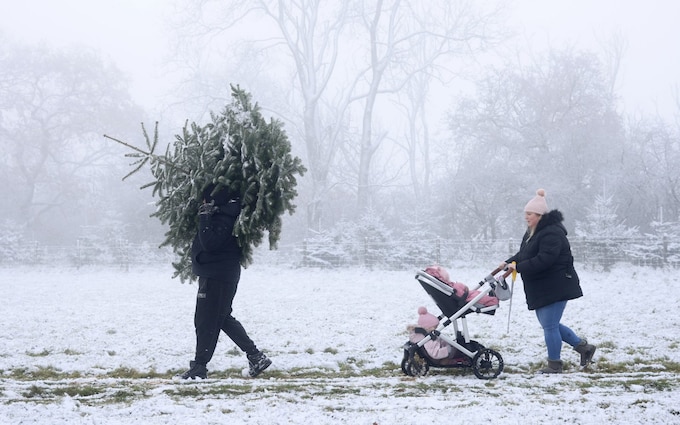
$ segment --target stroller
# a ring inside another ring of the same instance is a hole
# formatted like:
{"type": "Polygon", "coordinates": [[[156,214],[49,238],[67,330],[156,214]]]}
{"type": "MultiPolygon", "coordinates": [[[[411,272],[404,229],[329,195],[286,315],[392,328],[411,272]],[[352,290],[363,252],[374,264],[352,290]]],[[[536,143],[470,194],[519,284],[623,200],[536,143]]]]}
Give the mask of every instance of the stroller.
{"type": "Polygon", "coordinates": [[[438,317],[439,325],[416,344],[410,340],[403,346],[402,371],[409,376],[425,376],[431,367],[454,368],[471,368],[478,379],[495,379],[503,370],[504,364],[501,354],[484,346],[478,342],[470,339],[467,324],[466,316],[471,313],[494,315],[499,306],[498,300],[505,301],[512,296],[505,279],[511,272],[507,272],[500,277],[495,276],[503,270],[497,269],[486,277],[475,287],[469,288],[464,284],[449,282],[446,271],[437,267],[431,267],[424,270],[418,270],[415,277],[443,313],[438,317]],[[440,337],[457,350],[462,356],[458,361],[442,363],[430,357],[424,347],[427,342],[440,337]],[[455,340],[441,333],[442,330],[452,324],[455,332],[455,340]],[[441,275],[438,271],[443,271],[445,275],[441,275]]]}

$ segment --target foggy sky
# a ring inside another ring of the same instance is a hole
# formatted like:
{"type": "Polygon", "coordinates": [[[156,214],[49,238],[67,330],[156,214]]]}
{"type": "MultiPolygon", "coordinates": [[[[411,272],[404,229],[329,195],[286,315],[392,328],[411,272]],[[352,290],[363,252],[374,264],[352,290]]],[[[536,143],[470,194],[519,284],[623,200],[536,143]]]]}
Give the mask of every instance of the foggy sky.
{"type": "MultiPolygon", "coordinates": [[[[567,2],[539,0],[515,0],[515,7],[508,24],[520,33],[517,42],[523,50],[537,52],[549,47],[562,47],[566,45],[600,51],[598,46],[617,32],[623,35],[628,44],[619,76],[617,91],[624,97],[623,102],[627,113],[643,112],[652,113],[658,111],[667,118],[674,110],[672,92],[680,83],[680,55],[675,44],[680,38],[680,29],[676,21],[680,13],[680,3],[670,0],[654,0],[642,3],[634,0],[574,0],[567,2]]],[[[132,93],[138,103],[150,111],[160,108],[161,98],[173,85],[163,61],[169,51],[167,18],[175,13],[172,0],[118,0],[114,1],[90,0],[26,0],[22,2],[0,0],[0,31],[15,41],[30,42],[47,41],[51,46],[79,43],[95,47],[106,57],[110,57],[132,79],[132,93]]]]}

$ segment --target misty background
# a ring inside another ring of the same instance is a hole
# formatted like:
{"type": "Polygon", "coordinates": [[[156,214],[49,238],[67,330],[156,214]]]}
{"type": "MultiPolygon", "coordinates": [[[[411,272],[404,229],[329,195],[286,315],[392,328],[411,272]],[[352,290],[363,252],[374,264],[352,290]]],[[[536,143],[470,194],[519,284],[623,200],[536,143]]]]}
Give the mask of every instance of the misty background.
{"type": "Polygon", "coordinates": [[[284,217],[281,247],[315,254],[313,264],[368,252],[368,243],[374,244],[374,255],[402,265],[405,258],[439,259],[440,241],[469,241],[459,250],[469,251],[473,240],[483,250],[496,243],[503,252],[511,250],[507,241],[521,237],[524,227],[522,208],[540,186],[546,189],[548,206],[562,210],[572,237],[597,240],[609,252],[625,238],[628,252],[649,252],[666,257],[680,234],[680,110],[678,36],[679,5],[670,1],[600,1],[596,2],[417,0],[286,1],[124,0],[110,2],[81,0],[12,2],[0,0],[0,220],[0,250],[4,263],[21,260],[51,246],[99,249],[103,246],[124,246],[123,256],[155,250],[165,230],[151,215],[155,205],[150,190],[139,190],[152,176],[143,170],[122,181],[131,168],[126,149],[104,138],[103,133],[143,147],[142,122],[149,131],[158,120],[162,145],[172,144],[186,122],[203,124],[229,101],[230,83],[251,93],[265,115],[283,121],[295,155],[300,157],[308,171],[298,182],[297,213],[284,217]],[[639,245],[653,240],[653,247],[639,245]]]}

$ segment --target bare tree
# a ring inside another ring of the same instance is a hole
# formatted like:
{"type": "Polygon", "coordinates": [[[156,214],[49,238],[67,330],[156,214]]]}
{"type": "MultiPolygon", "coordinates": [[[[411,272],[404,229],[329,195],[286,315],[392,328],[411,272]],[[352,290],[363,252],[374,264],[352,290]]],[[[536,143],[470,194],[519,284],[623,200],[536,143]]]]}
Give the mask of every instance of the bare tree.
{"type": "Polygon", "coordinates": [[[610,95],[613,99],[617,91],[616,86],[621,66],[621,64],[628,46],[628,44],[622,33],[615,33],[610,39],[603,44],[603,60],[605,64],[606,73],[605,75],[608,80],[609,90],[610,95]]]}
{"type": "Polygon", "coordinates": [[[324,97],[328,103],[330,97],[327,93],[336,69],[340,46],[340,40],[347,22],[349,2],[339,2],[337,7],[329,6],[321,0],[303,0],[299,2],[287,2],[279,1],[273,7],[261,0],[260,7],[278,26],[292,57],[295,68],[295,73],[303,104],[302,125],[308,163],[312,174],[312,194],[308,206],[308,227],[319,231],[323,207],[323,198],[328,189],[329,172],[342,134],[345,111],[349,104],[349,92],[336,95],[336,100],[324,111],[324,97]]]}
{"type": "Polygon", "coordinates": [[[443,36],[417,37],[409,40],[412,60],[399,65],[403,70],[406,80],[404,87],[396,93],[397,97],[395,101],[406,116],[404,134],[397,142],[407,154],[409,173],[414,196],[427,204],[430,200],[431,185],[430,181],[434,166],[437,162],[432,159],[432,123],[443,117],[443,109],[437,109],[442,105],[433,105],[429,98],[438,95],[432,90],[440,90],[460,80],[473,78],[478,75],[468,70],[478,68],[476,58],[494,47],[507,35],[498,23],[506,10],[498,8],[477,13],[466,3],[447,2],[440,14],[424,14],[418,18],[423,29],[438,28],[445,32],[443,36]],[[412,68],[413,63],[420,64],[420,68],[412,68]]]}
{"type": "Polygon", "coordinates": [[[407,152],[410,178],[414,196],[427,204],[430,200],[430,178],[432,171],[432,162],[430,154],[430,135],[427,106],[427,97],[429,89],[429,82],[430,76],[424,72],[411,78],[405,88],[407,102],[402,104],[408,126],[400,143],[403,149],[407,152]]]}
{"type": "Polygon", "coordinates": [[[650,220],[657,217],[666,221],[680,221],[680,175],[677,171],[677,165],[680,160],[680,129],[666,122],[660,117],[641,117],[629,122],[629,132],[627,141],[626,171],[625,175],[616,182],[622,195],[615,200],[624,207],[629,222],[646,228],[650,220]]]}
{"type": "Polygon", "coordinates": [[[132,104],[122,76],[114,67],[102,61],[94,52],[81,47],[63,50],[51,49],[45,46],[33,47],[4,43],[0,57],[0,140],[3,153],[3,183],[0,189],[3,215],[46,238],[51,232],[60,233],[60,226],[54,224],[58,219],[87,219],[86,209],[78,209],[78,203],[89,197],[89,206],[95,202],[98,173],[96,166],[106,160],[111,151],[98,140],[105,126],[113,126],[122,121],[131,124],[138,122],[141,114],[132,104]]]}
{"type": "MultiPolygon", "coordinates": [[[[311,193],[307,197],[307,227],[318,230],[323,218],[324,201],[330,186],[329,175],[346,127],[344,114],[349,104],[350,89],[343,92],[342,83],[333,83],[341,47],[341,40],[348,18],[349,2],[324,2],[320,0],[281,1],[273,0],[219,2],[207,0],[200,3],[201,7],[193,10],[185,33],[191,33],[199,45],[220,46],[233,51],[238,58],[234,64],[237,71],[234,75],[253,83],[251,90],[267,92],[257,97],[267,101],[262,109],[271,111],[282,118],[293,132],[292,140],[303,140],[305,149],[304,159],[311,178],[311,193]],[[238,28],[258,26],[259,30],[244,36],[238,28]],[[232,44],[235,36],[245,40],[240,48],[232,44]],[[278,99],[273,99],[270,93],[277,93],[278,99]],[[227,32],[231,36],[222,38],[227,32]],[[289,62],[293,68],[286,67],[289,62]]],[[[195,71],[206,73],[199,65],[195,71]]],[[[228,81],[221,81],[217,84],[227,85],[228,81]]]]}
{"type": "Polygon", "coordinates": [[[512,65],[494,70],[480,81],[476,98],[461,98],[452,117],[453,141],[450,150],[456,152],[455,162],[458,172],[447,179],[447,185],[453,185],[462,202],[461,218],[474,217],[469,223],[468,234],[496,237],[501,235],[498,220],[503,211],[488,205],[503,205],[517,212],[525,200],[515,195],[519,187],[529,196],[540,186],[550,191],[552,199],[568,199],[572,219],[585,214],[585,210],[605,182],[620,180],[625,172],[624,149],[625,135],[621,118],[617,113],[609,83],[598,57],[590,53],[566,49],[550,51],[534,63],[523,66],[512,65]]]}
{"type": "Polygon", "coordinates": [[[369,42],[369,59],[365,68],[358,73],[355,82],[357,89],[355,97],[362,101],[362,111],[358,179],[358,204],[360,212],[366,207],[372,195],[371,168],[374,155],[385,138],[384,134],[373,135],[376,103],[380,95],[400,93],[411,79],[421,77],[423,73],[432,72],[442,61],[462,52],[470,54],[480,51],[495,40],[491,33],[494,29],[494,20],[498,15],[498,10],[479,13],[469,1],[435,1],[427,2],[394,0],[390,1],[379,0],[375,2],[361,2],[360,11],[362,25],[369,42]]]}
{"type": "MultiPolygon", "coordinates": [[[[356,198],[354,213],[364,211],[380,187],[397,176],[401,170],[391,166],[395,173],[381,180],[374,162],[375,156],[381,154],[385,141],[400,138],[408,125],[400,124],[417,116],[395,118],[385,107],[403,91],[410,80],[436,76],[438,70],[451,65],[450,59],[456,55],[469,55],[483,48],[492,40],[493,20],[497,11],[479,13],[468,0],[440,0],[424,2],[416,0],[355,0],[347,2],[325,2],[318,0],[281,1],[273,0],[219,2],[204,0],[188,19],[197,49],[214,58],[239,56],[237,72],[228,75],[251,79],[254,74],[261,78],[269,70],[267,85],[262,85],[263,78],[253,82],[252,90],[264,104],[265,109],[275,111],[295,133],[291,140],[303,140],[306,154],[304,160],[312,179],[308,205],[308,228],[318,230],[322,225],[326,202],[341,188],[353,190],[356,198]],[[239,68],[248,70],[248,74],[238,72],[239,68]]],[[[196,70],[202,70],[198,81],[205,81],[205,65],[211,61],[207,57],[193,62],[196,70]]],[[[420,122],[430,121],[431,116],[421,115],[420,122]]],[[[423,128],[412,127],[413,137],[423,128]]]]}

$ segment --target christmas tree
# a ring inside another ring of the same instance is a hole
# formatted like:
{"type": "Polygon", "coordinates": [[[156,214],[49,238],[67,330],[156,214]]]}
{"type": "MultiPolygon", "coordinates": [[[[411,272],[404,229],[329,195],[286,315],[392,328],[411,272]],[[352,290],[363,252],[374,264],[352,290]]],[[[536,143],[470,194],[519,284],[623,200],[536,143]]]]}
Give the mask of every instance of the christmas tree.
{"type": "Polygon", "coordinates": [[[182,282],[195,280],[191,271],[191,243],[196,233],[198,223],[197,212],[205,188],[212,183],[217,185],[215,192],[226,186],[230,192],[240,194],[242,209],[234,230],[242,251],[241,264],[246,268],[252,261],[253,249],[261,243],[267,232],[270,249],[275,249],[281,233],[281,217],[286,211],[292,214],[296,208],[292,201],[296,195],[296,175],[302,176],[306,170],[299,159],[291,155],[291,147],[281,122],[273,119],[265,121],[257,104],[252,105],[250,94],[232,85],[232,100],[219,115],[211,112],[211,122],[203,126],[185,124],[181,135],[176,135],[174,145],[167,147],[164,155],[154,153],[158,144],[158,127],[157,122],[152,140],[142,123],[142,129],[147,149],[141,149],[109,136],[103,136],[124,145],[134,151],[125,155],[134,158],[134,168],[124,179],[148,165],[154,180],[141,188],[152,187],[158,209],[152,214],[170,227],[161,246],[171,246],[178,259],[173,265],[175,269],[174,277],[179,276],[182,282]]]}

